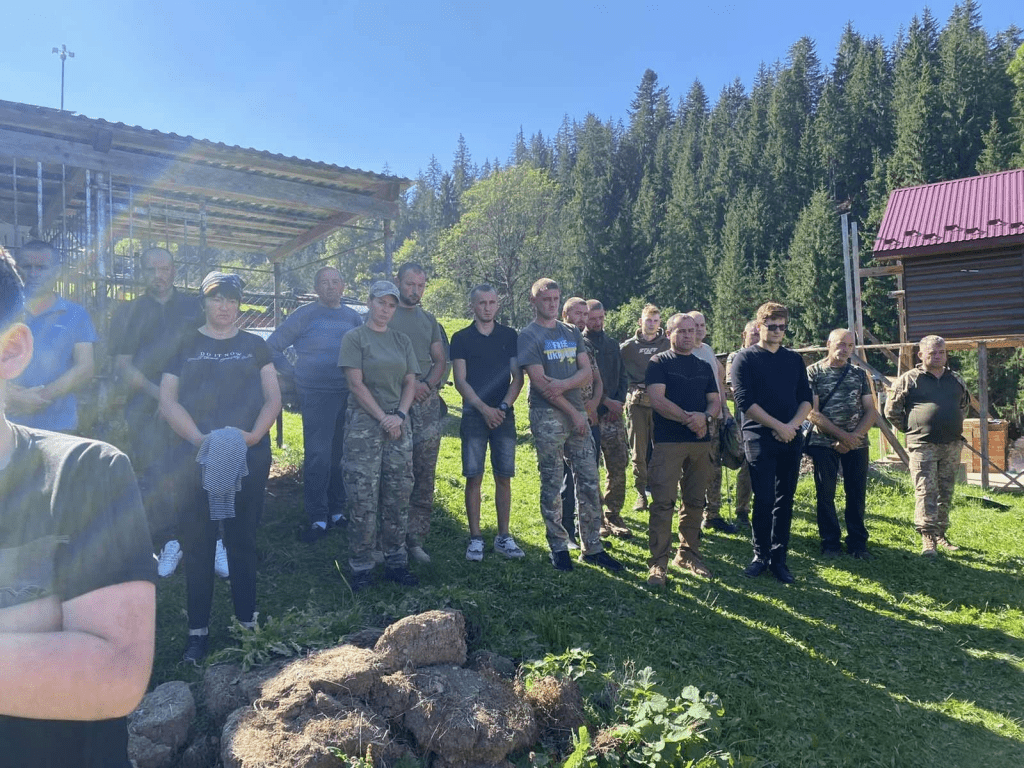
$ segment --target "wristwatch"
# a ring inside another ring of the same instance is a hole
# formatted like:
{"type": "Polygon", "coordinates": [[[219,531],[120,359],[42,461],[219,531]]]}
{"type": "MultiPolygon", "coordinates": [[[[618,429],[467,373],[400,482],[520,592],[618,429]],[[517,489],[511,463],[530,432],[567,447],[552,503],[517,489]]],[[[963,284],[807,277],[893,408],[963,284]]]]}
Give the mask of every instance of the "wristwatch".
{"type": "Polygon", "coordinates": [[[508,411],[510,407],[509,404],[503,401],[498,407],[499,410],[503,412],[503,413],[508,411]]]}
{"type": "Polygon", "coordinates": [[[705,418],[706,416],[706,421],[709,426],[712,421],[713,417],[708,413],[704,412],[705,418]]]}

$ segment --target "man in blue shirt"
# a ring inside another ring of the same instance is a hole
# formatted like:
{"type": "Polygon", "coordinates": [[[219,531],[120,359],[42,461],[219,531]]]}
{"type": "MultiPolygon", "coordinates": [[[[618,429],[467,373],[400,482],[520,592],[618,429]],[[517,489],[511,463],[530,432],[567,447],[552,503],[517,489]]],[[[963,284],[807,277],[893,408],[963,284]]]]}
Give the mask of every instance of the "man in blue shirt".
{"type": "Polygon", "coordinates": [[[8,393],[7,414],[11,421],[27,426],[54,431],[72,431],[78,426],[77,400],[74,393],[91,380],[94,370],[94,345],[97,335],[91,319],[83,307],[60,297],[53,291],[59,270],[56,248],[42,241],[31,241],[21,247],[16,257],[17,267],[25,286],[26,304],[26,321],[34,340],[34,351],[30,363],[21,375],[10,384],[8,393]]]}
{"type": "Polygon", "coordinates": [[[362,324],[360,314],[342,303],[345,284],[340,272],[332,267],[324,267],[316,272],[314,285],[318,300],[295,310],[268,339],[275,367],[285,377],[293,376],[301,399],[304,443],[304,465],[303,470],[305,506],[310,525],[302,534],[302,541],[313,543],[326,535],[328,524],[344,522],[345,491],[342,468],[344,427],[348,390],[343,371],[337,364],[342,339],[346,333],[362,324]],[[294,348],[298,361],[293,365],[284,354],[288,347],[294,348]]]}

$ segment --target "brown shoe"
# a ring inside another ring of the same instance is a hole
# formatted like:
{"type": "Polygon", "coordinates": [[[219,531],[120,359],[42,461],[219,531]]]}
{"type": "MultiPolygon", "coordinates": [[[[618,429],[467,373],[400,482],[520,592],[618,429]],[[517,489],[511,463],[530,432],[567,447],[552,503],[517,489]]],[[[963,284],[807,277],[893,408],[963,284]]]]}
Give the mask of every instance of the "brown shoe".
{"type": "Polygon", "coordinates": [[[625,539],[631,538],[633,534],[624,521],[619,513],[608,512],[604,515],[602,531],[606,529],[613,535],[620,538],[625,539]]]}
{"type": "Polygon", "coordinates": [[[948,551],[959,551],[961,547],[950,542],[946,539],[944,535],[935,536],[935,542],[938,548],[948,551]]]}
{"type": "Polygon", "coordinates": [[[934,535],[927,533],[922,533],[922,546],[921,555],[925,557],[931,557],[933,558],[937,556],[937,543],[936,538],[934,535]]]}
{"type": "Polygon", "coordinates": [[[661,587],[666,586],[667,576],[665,567],[660,565],[652,565],[649,569],[649,574],[647,580],[648,586],[655,587],[661,587]]]}
{"type": "Polygon", "coordinates": [[[706,566],[700,557],[692,552],[687,551],[683,552],[678,552],[672,563],[683,570],[687,570],[697,576],[708,579],[713,578],[711,571],[706,566]]]}
{"type": "Polygon", "coordinates": [[[636,501],[633,507],[633,511],[640,511],[647,510],[648,504],[647,497],[645,493],[638,493],[636,501]]]}
{"type": "Polygon", "coordinates": [[[601,538],[607,538],[613,535],[613,531],[608,526],[606,521],[601,525],[599,534],[601,538]]]}

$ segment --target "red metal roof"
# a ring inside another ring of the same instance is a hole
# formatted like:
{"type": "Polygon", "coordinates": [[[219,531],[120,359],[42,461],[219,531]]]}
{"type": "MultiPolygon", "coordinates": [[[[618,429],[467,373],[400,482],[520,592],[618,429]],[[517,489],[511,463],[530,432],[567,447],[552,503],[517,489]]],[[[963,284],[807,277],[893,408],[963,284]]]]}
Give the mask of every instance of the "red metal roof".
{"type": "Polygon", "coordinates": [[[1014,170],[894,190],[891,194],[873,249],[874,256],[881,259],[918,256],[1024,243],[1024,169],[1014,170]]]}

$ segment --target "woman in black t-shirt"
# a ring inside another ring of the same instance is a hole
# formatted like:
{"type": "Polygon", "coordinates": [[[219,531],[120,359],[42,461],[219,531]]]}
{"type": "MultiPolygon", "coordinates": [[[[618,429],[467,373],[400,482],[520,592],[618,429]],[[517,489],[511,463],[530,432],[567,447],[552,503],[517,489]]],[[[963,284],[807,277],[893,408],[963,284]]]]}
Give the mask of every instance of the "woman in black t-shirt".
{"type": "MultiPolygon", "coordinates": [[[[247,475],[241,478],[240,489],[234,494],[233,509],[223,521],[235,616],[244,626],[255,627],[256,530],[262,513],[265,489],[271,462],[269,431],[281,408],[281,396],[269,348],[261,338],[235,327],[244,284],[237,275],[211,271],[202,283],[205,324],[186,340],[163,374],[160,393],[161,410],[171,427],[185,442],[182,449],[190,452],[200,449],[211,433],[229,426],[236,429],[244,441],[247,475]]],[[[209,494],[204,488],[204,468],[194,462],[188,486],[182,496],[184,504],[180,517],[186,567],[189,637],[184,660],[198,663],[206,654],[214,578],[214,560],[218,523],[211,515],[209,494]]],[[[212,442],[200,454],[208,466],[207,481],[216,474],[212,468],[229,452],[232,438],[241,450],[238,433],[217,433],[228,439],[226,443],[212,442]],[[226,444],[225,454],[209,446],[226,444]]]]}

